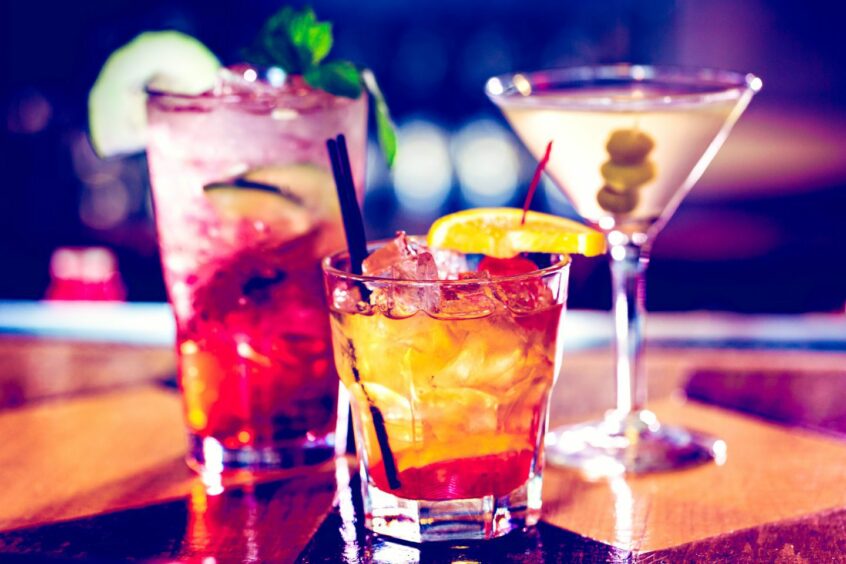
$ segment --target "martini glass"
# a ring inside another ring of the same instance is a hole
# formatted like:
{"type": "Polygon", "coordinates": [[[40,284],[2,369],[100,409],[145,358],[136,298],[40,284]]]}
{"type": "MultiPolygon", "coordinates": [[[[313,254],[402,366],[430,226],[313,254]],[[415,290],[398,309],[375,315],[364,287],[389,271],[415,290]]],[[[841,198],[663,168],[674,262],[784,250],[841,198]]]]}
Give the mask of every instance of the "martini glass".
{"type": "Polygon", "coordinates": [[[616,406],[599,421],[554,429],[547,436],[547,457],[552,463],[580,468],[591,473],[644,472],[675,469],[721,456],[726,446],[722,441],[698,432],[661,423],[646,407],[646,380],[641,363],[646,268],[654,238],[710,163],[736,122],[762,84],[757,76],[724,71],[621,64],[513,74],[490,78],[485,93],[498,106],[531,153],[539,160],[552,140],[551,154],[546,170],[582,217],[605,233],[610,251],[616,343],[616,406]]]}

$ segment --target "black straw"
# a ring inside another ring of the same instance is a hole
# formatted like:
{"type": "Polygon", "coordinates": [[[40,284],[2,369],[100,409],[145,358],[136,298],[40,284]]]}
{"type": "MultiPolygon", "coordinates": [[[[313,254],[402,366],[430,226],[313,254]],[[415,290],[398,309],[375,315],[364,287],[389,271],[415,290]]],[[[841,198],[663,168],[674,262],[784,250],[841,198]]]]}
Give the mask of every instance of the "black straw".
{"type": "MultiPolygon", "coordinates": [[[[361,275],[363,260],[368,257],[366,238],[361,211],[357,199],[344,135],[340,134],[336,139],[328,139],[326,143],[331,163],[342,214],[350,258],[350,269],[354,274],[361,275]]],[[[363,384],[361,388],[369,406],[378,443],[381,453],[387,480],[391,489],[398,489],[400,485],[395,459],[390,446],[383,415],[370,398],[363,384]]],[[[351,361],[353,375],[356,382],[360,384],[360,376],[357,369],[354,354],[351,361]]],[[[369,300],[369,291],[363,284],[359,284],[363,300],[369,300]]]]}
{"type": "Polygon", "coordinates": [[[335,179],[349,251],[351,264],[351,271],[358,275],[362,275],[362,263],[368,256],[366,240],[362,216],[358,203],[344,136],[340,134],[336,140],[331,139],[327,140],[327,145],[335,179]]]}

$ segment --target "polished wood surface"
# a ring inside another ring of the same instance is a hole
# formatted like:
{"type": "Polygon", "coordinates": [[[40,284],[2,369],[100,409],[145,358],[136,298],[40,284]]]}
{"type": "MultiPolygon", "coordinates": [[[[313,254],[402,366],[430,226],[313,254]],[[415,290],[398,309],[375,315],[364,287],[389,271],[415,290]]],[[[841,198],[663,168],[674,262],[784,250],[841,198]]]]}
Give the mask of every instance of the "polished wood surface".
{"type": "Polygon", "coordinates": [[[120,344],[65,341],[19,336],[3,335],[0,339],[0,409],[18,406],[54,396],[61,397],[98,390],[111,390],[140,383],[173,378],[175,372],[174,353],[168,348],[120,344]]]}
{"type": "Polygon", "coordinates": [[[44,401],[27,408],[0,412],[0,481],[19,486],[0,490],[0,526],[4,529],[61,519],[66,519],[185,495],[189,491],[193,476],[183,462],[184,438],[178,396],[171,391],[145,386],[135,389],[78,397],[65,401],[44,401]]]}
{"type": "MultiPolygon", "coordinates": [[[[653,408],[665,422],[685,424],[724,438],[729,448],[726,463],[704,465],[679,472],[595,480],[563,469],[546,468],[544,484],[544,522],[535,531],[476,546],[423,548],[391,542],[367,533],[356,518],[356,478],[345,461],[266,475],[255,481],[246,476],[235,477],[222,495],[212,496],[182,462],[185,446],[178,393],[165,383],[174,368],[171,353],[165,349],[0,338],[0,381],[23,391],[0,412],[0,480],[11,487],[0,489],[0,550],[7,555],[114,560],[133,558],[196,561],[212,556],[218,561],[496,561],[639,561],[836,562],[846,554],[846,421],[840,399],[846,397],[846,353],[791,350],[688,349],[653,348],[647,356],[653,408]],[[696,401],[683,399],[685,386],[696,401]]],[[[553,425],[600,415],[611,403],[610,356],[605,348],[569,354],[553,396],[553,425]]]]}
{"type": "Polygon", "coordinates": [[[706,464],[678,472],[591,481],[571,471],[549,468],[544,475],[544,519],[550,523],[611,545],[640,552],[661,549],[701,540],[725,533],[846,507],[846,489],[843,484],[846,467],[846,443],[803,431],[781,428],[745,416],[728,413],[720,409],[675,401],[659,401],[652,406],[662,420],[682,424],[721,437],[729,446],[725,464],[706,464]]]}

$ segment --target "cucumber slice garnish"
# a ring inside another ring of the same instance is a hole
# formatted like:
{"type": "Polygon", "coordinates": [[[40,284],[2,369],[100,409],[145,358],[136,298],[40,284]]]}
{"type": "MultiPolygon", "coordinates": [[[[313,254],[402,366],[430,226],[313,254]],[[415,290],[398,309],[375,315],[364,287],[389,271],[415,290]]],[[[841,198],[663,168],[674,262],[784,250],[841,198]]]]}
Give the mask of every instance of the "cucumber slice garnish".
{"type": "Polygon", "coordinates": [[[333,219],[341,213],[332,175],[327,169],[308,163],[300,163],[291,165],[271,165],[255,168],[241,175],[236,182],[255,183],[274,187],[282,194],[292,200],[301,204],[323,219],[333,219]]]}
{"type": "Polygon", "coordinates": [[[304,208],[271,188],[244,187],[229,183],[212,183],[204,187],[204,194],[221,219],[228,222],[247,220],[254,222],[261,222],[279,232],[300,235],[309,231],[313,226],[311,214],[304,208]]]}
{"type": "Polygon", "coordinates": [[[195,38],[176,31],[144,32],[116,51],[108,58],[100,72],[88,98],[90,139],[98,155],[105,157],[142,151],[146,144],[146,99],[145,86],[154,81],[156,89],[181,94],[199,94],[209,90],[214,86],[220,63],[213,53],[195,38]]]}
{"type": "Polygon", "coordinates": [[[221,219],[228,221],[246,220],[263,222],[282,235],[300,235],[315,227],[321,221],[340,221],[340,212],[332,176],[326,169],[307,163],[284,165],[270,165],[254,168],[234,178],[204,185],[205,195],[221,219]]]}

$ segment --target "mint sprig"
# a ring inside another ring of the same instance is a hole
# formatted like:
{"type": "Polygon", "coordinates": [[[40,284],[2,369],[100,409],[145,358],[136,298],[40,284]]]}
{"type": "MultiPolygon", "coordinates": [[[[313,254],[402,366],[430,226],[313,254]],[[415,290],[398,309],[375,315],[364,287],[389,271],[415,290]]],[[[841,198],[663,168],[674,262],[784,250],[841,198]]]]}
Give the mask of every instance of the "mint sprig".
{"type": "Polygon", "coordinates": [[[397,148],[396,131],[383,95],[372,72],[358,67],[349,61],[339,60],[326,61],[334,42],[332,23],[318,21],[312,8],[306,7],[298,11],[287,5],[271,16],[264,24],[252,46],[245,54],[247,61],[260,66],[279,66],[289,75],[301,75],[307,84],[334,95],[355,99],[361,95],[363,87],[367,89],[373,100],[379,143],[388,166],[392,166],[397,148]]]}
{"type": "Polygon", "coordinates": [[[332,61],[321,65],[313,67],[303,74],[305,81],[310,85],[336,95],[356,99],[362,92],[362,83],[358,67],[347,61],[332,61]]]}
{"type": "Polygon", "coordinates": [[[303,75],[327,56],[333,44],[332,25],[328,22],[319,22],[311,8],[306,8],[299,12],[287,5],[271,16],[264,24],[252,46],[247,52],[247,59],[251,62],[264,66],[277,65],[290,74],[303,75]]]}

